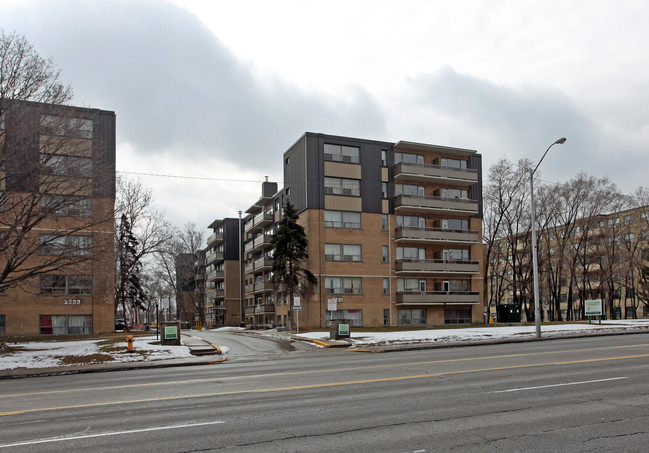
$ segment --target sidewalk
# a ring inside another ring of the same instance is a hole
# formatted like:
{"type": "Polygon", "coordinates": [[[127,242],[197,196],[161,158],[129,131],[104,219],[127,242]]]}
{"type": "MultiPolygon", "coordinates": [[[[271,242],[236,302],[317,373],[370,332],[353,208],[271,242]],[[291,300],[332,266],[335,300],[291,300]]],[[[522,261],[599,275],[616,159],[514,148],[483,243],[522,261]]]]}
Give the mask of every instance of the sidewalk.
{"type": "Polygon", "coordinates": [[[184,346],[188,347],[194,357],[189,357],[144,361],[122,362],[110,363],[110,362],[91,364],[63,366],[42,368],[18,368],[7,370],[0,370],[0,379],[22,378],[27,377],[60,375],[109,371],[114,371],[189,366],[214,365],[225,361],[226,357],[222,356],[219,348],[197,337],[182,332],[181,341],[184,346]]]}

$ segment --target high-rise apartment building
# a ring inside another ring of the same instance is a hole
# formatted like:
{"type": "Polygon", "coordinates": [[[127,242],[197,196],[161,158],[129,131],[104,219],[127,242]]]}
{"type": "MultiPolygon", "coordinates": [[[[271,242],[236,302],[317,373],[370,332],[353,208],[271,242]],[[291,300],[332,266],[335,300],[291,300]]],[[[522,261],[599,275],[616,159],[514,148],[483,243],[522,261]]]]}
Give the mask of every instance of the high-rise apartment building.
{"type": "Polygon", "coordinates": [[[5,100],[0,115],[0,237],[0,267],[3,273],[0,285],[0,336],[90,334],[114,331],[114,214],[115,188],[115,113],[108,111],[67,106],[58,106],[5,100]]]}
{"type": "Polygon", "coordinates": [[[483,322],[481,265],[482,259],[481,232],[481,155],[472,150],[400,141],[394,143],[310,133],[306,133],[283,154],[284,187],[278,191],[275,183],[263,183],[261,198],[245,212],[242,241],[244,266],[243,275],[244,322],[251,325],[302,326],[306,328],[326,328],[332,320],[345,320],[356,326],[464,324],[483,322]],[[288,200],[296,207],[309,242],[307,267],[318,279],[317,286],[301,297],[302,310],[294,310],[272,282],[272,247],[270,242],[284,205],[288,200]]]}

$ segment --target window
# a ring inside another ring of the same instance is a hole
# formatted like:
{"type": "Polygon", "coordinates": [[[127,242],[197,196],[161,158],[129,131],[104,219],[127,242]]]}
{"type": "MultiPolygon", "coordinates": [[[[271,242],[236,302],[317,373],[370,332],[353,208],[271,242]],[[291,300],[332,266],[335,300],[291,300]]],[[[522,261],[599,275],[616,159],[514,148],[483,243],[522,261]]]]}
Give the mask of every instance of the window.
{"type": "Polygon", "coordinates": [[[419,196],[425,196],[425,189],[423,185],[407,184],[395,184],[395,194],[396,196],[404,194],[404,195],[419,196]]]}
{"type": "Polygon", "coordinates": [[[287,197],[290,196],[291,190],[290,192],[290,188],[286,188],[285,193],[287,197]]]}
{"type": "Polygon", "coordinates": [[[426,309],[422,309],[402,310],[401,309],[397,311],[398,325],[426,325],[426,309]]]}
{"type": "Polygon", "coordinates": [[[0,337],[2,337],[6,336],[6,316],[4,315],[0,315],[0,337]]]}
{"type": "Polygon", "coordinates": [[[40,331],[41,335],[64,335],[68,334],[72,335],[87,334],[92,334],[92,315],[40,315],[40,331]]]}
{"type": "Polygon", "coordinates": [[[360,327],[363,325],[362,316],[362,310],[356,309],[358,310],[337,310],[333,312],[329,311],[326,311],[326,323],[327,327],[331,327],[331,321],[336,320],[344,321],[348,323],[352,326],[360,327]]]}
{"type": "Polygon", "coordinates": [[[324,186],[325,194],[352,196],[360,196],[360,180],[343,178],[325,177],[324,180],[324,186]]]}
{"type": "Polygon", "coordinates": [[[624,225],[632,225],[633,223],[633,215],[631,214],[629,214],[624,216],[624,225]]]}
{"type": "Polygon", "coordinates": [[[409,247],[396,247],[396,259],[399,260],[403,259],[410,260],[425,260],[425,248],[409,247]]]}
{"type": "Polygon", "coordinates": [[[422,216],[400,215],[396,215],[396,223],[397,227],[416,228],[425,228],[425,222],[426,218],[422,216]]]}
{"type": "Polygon", "coordinates": [[[327,277],[325,280],[325,294],[362,294],[361,281],[361,277],[327,277]]]}
{"type": "Polygon", "coordinates": [[[390,311],[389,309],[385,309],[383,310],[384,314],[384,326],[389,326],[390,324],[390,311]]]}
{"type": "Polygon", "coordinates": [[[381,197],[384,198],[388,198],[388,185],[386,182],[382,182],[381,189],[381,197]]]}
{"type": "Polygon", "coordinates": [[[620,221],[620,219],[619,218],[615,218],[613,219],[609,219],[608,222],[608,227],[611,228],[619,225],[620,221]]]}
{"type": "Polygon", "coordinates": [[[387,246],[382,246],[382,261],[383,263],[387,263],[389,259],[389,247],[387,246]]]}
{"type": "Polygon", "coordinates": [[[469,219],[443,219],[437,223],[436,222],[436,226],[443,228],[442,229],[467,231],[469,228],[469,219]]]}
{"type": "Polygon", "coordinates": [[[40,246],[42,255],[58,255],[66,253],[67,254],[79,256],[90,256],[92,253],[92,236],[74,235],[66,236],[44,235],[40,235],[40,246]]]}
{"type": "Polygon", "coordinates": [[[649,212],[646,211],[641,213],[641,219],[644,221],[648,221],[649,219],[649,212]]]}
{"type": "Polygon", "coordinates": [[[424,159],[423,155],[407,153],[395,152],[395,165],[401,162],[420,165],[424,165],[424,159]]]}
{"type": "Polygon", "coordinates": [[[634,241],[634,233],[625,233],[624,235],[624,239],[626,243],[632,244],[634,241]]]}
{"type": "Polygon", "coordinates": [[[324,159],[334,161],[352,163],[360,163],[360,147],[355,147],[340,145],[324,144],[324,159]]]}
{"type": "Polygon", "coordinates": [[[462,169],[466,169],[467,167],[467,161],[465,160],[456,159],[448,158],[441,158],[441,165],[442,167],[446,167],[462,169]]]}
{"type": "Polygon", "coordinates": [[[361,228],[361,216],[360,212],[335,211],[325,210],[324,215],[325,227],[330,228],[336,228],[359,229],[361,228]]]}
{"type": "Polygon", "coordinates": [[[62,136],[73,136],[83,138],[92,138],[93,124],[92,120],[80,118],[69,118],[52,115],[43,115],[41,118],[41,125],[45,130],[44,132],[51,135],[62,136]]]}
{"type": "Polygon", "coordinates": [[[387,150],[382,150],[381,153],[381,165],[383,166],[387,166],[387,150]]]}
{"type": "Polygon", "coordinates": [[[649,241],[649,230],[645,230],[641,232],[641,239],[644,241],[649,241]]]}
{"type": "Polygon", "coordinates": [[[361,262],[361,245],[341,244],[325,244],[325,261],[342,261],[361,262]]]}
{"type": "Polygon", "coordinates": [[[397,292],[419,292],[423,282],[425,286],[425,280],[414,278],[397,278],[397,292]]]}
{"type": "Polygon", "coordinates": [[[444,324],[471,324],[471,309],[444,309],[444,324]]]}
{"type": "Polygon", "coordinates": [[[59,195],[53,195],[47,194],[42,196],[41,201],[41,206],[42,208],[51,210],[54,215],[59,216],[92,217],[92,198],[72,197],[66,197],[59,195]]]}
{"type": "Polygon", "coordinates": [[[389,293],[389,278],[383,278],[383,295],[388,295],[389,293]]]}
{"type": "Polygon", "coordinates": [[[290,157],[286,156],[288,157],[285,157],[285,166],[288,166],[290,163],[290,157]]]}
{"type": "Polygon", "coordinates": [[[443,249],[443,259],[446,261],[466,261],[470,260],[470,255],[469,250],[465,249],[443,249]]]}
{"type": "Polygon", "coordinates": [[[464,189],[447,188],[443,188],[441,191],[441,195],[443,198],[462,199],[468,199],[468,190],[464,189]]]}
{"type": "Polygon", "coordinates": [[[382,231],[387,231],[388,229],[388,215],[386,214],[382,214],[382,231]]]}
{"type": "Polygon", "coordinates": [[[90,177],[92,172],[92,159],[88,157],[80,157],[64,155],[47,154],[43,153],[41,156],[42,172],[45,174],[61,176],[90,177]]]}

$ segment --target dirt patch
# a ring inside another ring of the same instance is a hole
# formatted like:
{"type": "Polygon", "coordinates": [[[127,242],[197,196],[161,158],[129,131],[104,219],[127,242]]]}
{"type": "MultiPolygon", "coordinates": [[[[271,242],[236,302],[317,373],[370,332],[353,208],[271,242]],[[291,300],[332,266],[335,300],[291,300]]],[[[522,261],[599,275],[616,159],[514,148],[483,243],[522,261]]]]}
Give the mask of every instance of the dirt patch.
{"type": "Polygon", "coordinates": [[[95,354],[80,356],[63,356],[57,357],[61,362],[62,364],[69,365],[83,364],[98,363],[110,362],[115,359],[110,355],[97,353],[95,354]]]}

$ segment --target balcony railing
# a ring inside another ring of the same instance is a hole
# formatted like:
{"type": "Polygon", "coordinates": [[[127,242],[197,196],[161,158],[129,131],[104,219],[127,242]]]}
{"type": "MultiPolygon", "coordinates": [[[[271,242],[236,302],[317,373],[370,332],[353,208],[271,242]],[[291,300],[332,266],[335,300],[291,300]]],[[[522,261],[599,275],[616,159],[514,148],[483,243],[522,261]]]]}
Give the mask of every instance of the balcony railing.
{"type": "Polygon", "coordinates": [[[263,281],[265,282],[255,283],[254,286],[254,294],[275,292],[277,285],[269,281],[263,281]]]}
{"type": "Polygon", "coordinates": [[[222,289],[212,289],[207,292],[207,298],[208,300],[212,300],[223,299],[224,297],[224,290],[222,289]]]}
{"type": "Polygon", "coordinates": [[[395,261],[395,272],[400,273],[457,274],[478,274],[480,270],[478,261],[461,261],[413,259],[401,259],[395,261]]]}
{"type": "Polygon", "coordinates": [[[451,185],[467,186],[478,182],[478,172],[474,169],[465,169],[436,165],[401,162],[394,166],[393,174],[395,179],[414,181],[441,183],[451,185]]]}
{"type": "Polygon", "coordinates": [[[218,271],[214,270],[216,271],[211,271],[207,273],[207,281],[219,281],[224,279],[224,271],[218,271]]]}
{"type": "Polygon", "coordinates": [[[431,213],[450,213],[466,215],[473,215],[478,213],[478,202],[474,200],[417,195],[402,194],[395,197],[395,211],[402,211],[424,212],[431,213]]]}
{"type": "Polygon", "coordinates": [[[213,252],[211,253],[207,253],[206,256],[206,264],[209,265],[218,261],[222,261],[224,256],[222,252],[213,252]]]}
{"type": "Polygon", "coordinates": [[[208,237],[207,242],[208,246],[213,246],[214,244],[219,242],[223,242],[223,233],[221,232],[216,232],[214,233],[208,237]]]}
{"type": "Polygon", "coordinates": [[[398,242],[429,242],[452,243],[478,243],[479,239],[479,232],[470,230],[459,230],[435,228],[401,227],[395,228],[395,240],[398,242]]]}
{"type": "Polygon", "coordinates": [[[403,291],[396,293],[396,303],[406,305],[432,305],[455,304],[478,304],[480,301],[479,292],[465,291],[403,291]]]}
{"type": "Polygon", "coordinates": [[[272,237],[269,235],[262,235],[254,239],[253,244],[252,251],[261,250],[267,249],[272,247],[271,242],[272,237]]]}

